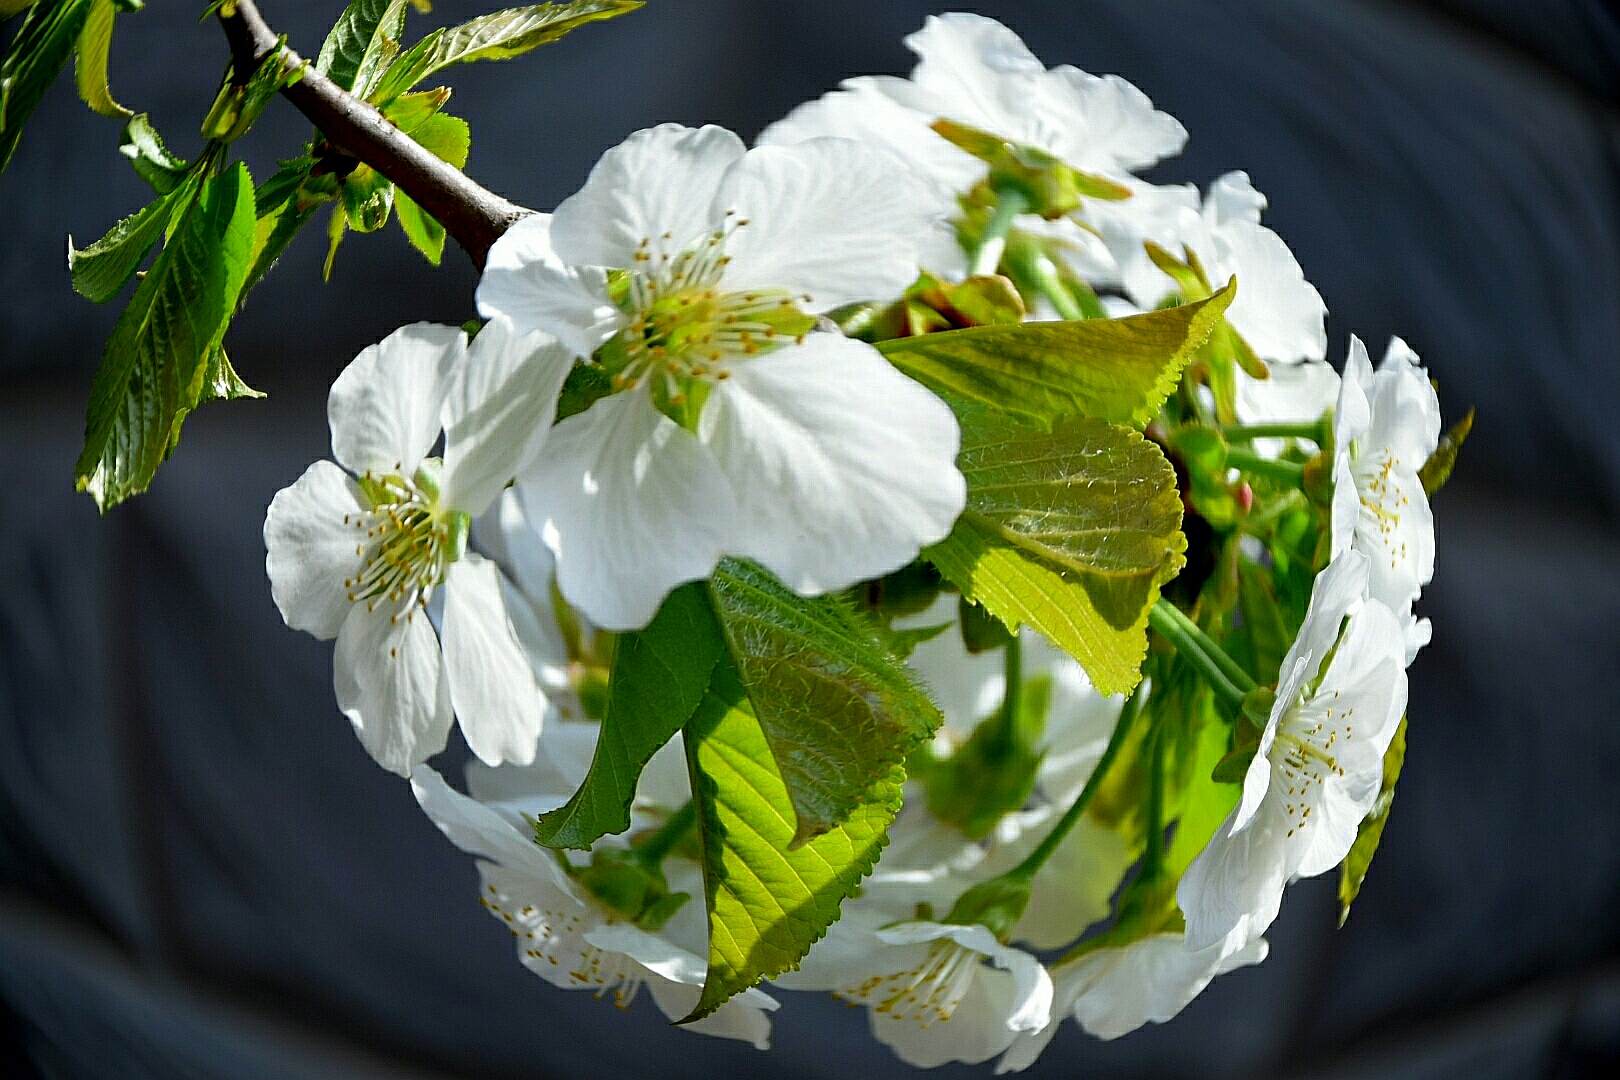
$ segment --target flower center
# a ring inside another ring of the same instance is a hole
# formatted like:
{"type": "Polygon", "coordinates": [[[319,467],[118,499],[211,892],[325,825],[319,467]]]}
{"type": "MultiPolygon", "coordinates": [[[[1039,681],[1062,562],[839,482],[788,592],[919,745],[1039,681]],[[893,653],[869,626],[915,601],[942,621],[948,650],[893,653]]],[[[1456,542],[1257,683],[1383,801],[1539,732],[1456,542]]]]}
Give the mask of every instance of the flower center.
{"type": "Polygon", "coordinates": [[[1357,528],[1370,539],[1377,541],[1388,552],[1393,567],[1397,567],[1407,554],[1407,547],[1399,538],[1402,511],[1408,506],[1410,499],[1395,475],[1400,462],[1391,451],[1385,450],[1380,453],[1357,459],[1352,468],[1362,509],[1357,528]]]}
{"type": "Polygon", "coordinates": [[[1286,812],[1289,822],[1289,837],[1306,824],[1328,778],[1346,776],[1333,749],[1342,737],[1346,742],[1353,738],[1353,727],[1350,722],[1355,709],[1338,707],[1339,690],[1326,697],[1306,700],[1289,712],[1279,726],[1270,759],[1280,771],[1286,812]]]}
{"type": "Polygon", "coordinates": [[[728,226],[673,254],[663,249],[673,237],[643,238],[634,262],[615,283],[615,298],[632,319],[625,329],[602,349],[601,359],[618,391],[648,386],[659,409],[684,426],[692,427],[713,384],[729,377],[732,364],[799,340],[815,326],[815,319],[798,309],[798,299],[787,289],[765,288],[728,292],[722,282],[731,257],[724,253],[729,236],[749,224],[728,211],[728,226]]]}
{"type": "Polygon", "coordinates": [[[435,587],[443,581],[446,566],[463,555],[470,521],[466,514],[438,507],[440,461],[427,458],[411,480],[396,474],[380,475],[369,471],[358,479],[359,485],[371,507],[362,513],[345,515],[345,524],[355,527],[363,536],[356,549],[363,561],[361,571],[345,582],[350,602],[365,602],[369,612],[381,604],[396,605],[409,619],[416,606],[426,607],[435,587]]]}
{"type": "Polygon", "coordinates": [[[598,999],[612,993],[615,1005],[622,1009],[630,1006],[647,977],[645,969],[626,955],[598,948],[583,940],[588,917],[578,910],[551,910],[530,904],[519,905],[491,883],[479,902],[496,917],[504,921],[514,937],[519,939],[525,964],[543,973],[541,965],[566,975],[572,987],[594,988],[598,999]]]}
{"type": "Polygon", "coordinates": [[[933,1023],[949,1021],[970,989],[974,973],[983,959],[982,955],[947,939],[935,942],[916,968],[874,977],[838,992],[836,996],[851,1002],[871,1005],[876,1013],[927,1027],[933,1023]]]}

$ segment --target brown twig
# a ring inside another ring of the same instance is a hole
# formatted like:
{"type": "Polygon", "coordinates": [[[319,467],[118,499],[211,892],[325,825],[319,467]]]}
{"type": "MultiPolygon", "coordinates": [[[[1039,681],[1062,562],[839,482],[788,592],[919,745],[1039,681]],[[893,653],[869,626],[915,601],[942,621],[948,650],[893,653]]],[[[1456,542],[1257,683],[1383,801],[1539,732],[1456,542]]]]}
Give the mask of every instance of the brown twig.
{"type": "MultiPolygon", "coordinates": [[[[282,91],[337,150],[378,170],[443,225],[481,271],[491,246],[514,222],[533,212],[504,199],[480,185],[400,131],[375,108],[349,94],[309,64],[300,80],[282,91]]],[[[221,8],[219,18],[238,72],[250,72],[278,45],[278,36],[268,27],[252,0],[238,0],[221,8]]],[[[285,57],[291,65],[301,62],[289,49],[285,57]]]]}

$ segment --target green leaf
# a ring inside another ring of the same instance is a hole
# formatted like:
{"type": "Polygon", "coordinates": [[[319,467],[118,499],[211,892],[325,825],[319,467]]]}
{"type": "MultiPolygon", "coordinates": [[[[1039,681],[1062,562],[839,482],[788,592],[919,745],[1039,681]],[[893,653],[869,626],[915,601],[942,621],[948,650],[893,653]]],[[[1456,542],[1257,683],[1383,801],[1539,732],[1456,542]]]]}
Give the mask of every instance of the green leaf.
{"type": "Polygon", "coordinates": [[[200,401],[210,359],[222,337],[248,269],[254,234],[253,187],[245,165],[239,165],[205,182],[196,198],[182,211],[175,230],[113,329],[92,389],[87,418],[85,446],[76,466],[77,489],[90,492],[102,511],[145,488],[176,441],[183,416],[200,401]]]}
{"type": "Polygon", "coordinates": [[[318,203],[306,204],[300,197],[302,185],[309,174],[314,160],[308,156],[280,163],[281,169],[256,190],[255,199],[257,220],[250,269],[244,281],[240,295],[243,299],[277,261],[295,236],[313,216],[318,203]]]}
{"type": "Polygon", "coordinates": [[[470,149],[470,128],[465,120],[441,112],[426,118],[411,131],[411,137],[431,153],[459,169],[465,166],[470,149]]]}
{"type": "Polygon", "coordinates": [[[72,285],[82,296],[96,303],[105,303],[120,292],[170,223],[176,202],[186,202],[190,196],[188,188],[177,193],[160,197],[138,212],[120,221],[102,238],[85,249],[76,249],[69,236],[68,261],[72,285]]]}
{"type": "Polygon", "coordinates": [[[968,484],[967,508],[949,538],[923,553],[964,595],[1010,626],[1029,624],[1080,662],[1101,693],[1123,693],[1135,686],[1146,647],[1146,618],[1162,584],[1174,577],[1184,562],[1185,539],[1180,531],[1182,509],[1173,470],[1157,446],[1129,429],[1088,419],[1063,422],[1048,434],[1010,424],[982,407],[962,407],[963,446],[959,463],[968,484]]]}
{"type": "Polygon", "coordinates": [[[230,400],[243,398],[258,399],[265,398],[265,394],[252,388],[242,380],[233,367],[222,344],[213,351],[210,358],[199,398],[199,403],[215,400],[230,400]]]}
{"type": "Polygon", "coordinates": [[[357,97],[365,99],[399,52],[403,34],[408,0],[393,0],[377,23],[355,72],[350,90],[357,97]]]}
{"type": "Polygon", "coordinates": [[[1403,767],[1406,748],[1407,720],[1404,714],[1384,759],[1382,785],[1372,810],[1359,826],[1357,837],[1341,868],[1339,891],[1340,916],[1339,925],[1343,925],[1348,918],[1352,904],[1358,895],[1377,849],[1393,804],[1396,785],[1403,767]]]}
{"type": "Polygon", "coordinates": [[[1186,363],[1201,346],[1235,294],[1230,286],[1206,301],[1119,319],[979,327],[880,342],[877,346],[897,367],[936,391],[991,406],[1044,427],[1075,414],[1139,428],[1155,417],[1167,396],[1175,389],[1186,363]]]}
{"type": "Polygon", "coordinates": [[[111,0],[91,0],[91,8],[78,42],[76,64],[76,81],[81,99],[94,111],[107,117],[124,118],[132,116],[132,111],[117,103],[110,94],[107,71],[112,32],[117,11],[111,0]]]}
{"type": "Polygon", "coordinates": [[[536,840],[545,846],[587,849],[601,836],[624,832],[631,824],[631,807],[639,777],[650,757],[692,718],[704,699],[714,667],[727,647],[704,584],[695,582],[672,592],[647,628],[618,638],[609,686],[609,702],[590,767],[582,785],[563,807],[540,816],[535,826],[536,840]]]}
{"type": "Polygon", "coordinates": [[[403,190],[397,190],[394,197],[394,207],[397,218],[410,243],[435,267],[441,264],[446,235],[444,227],[434,218],[421,209],[403,190]]]}
{"type": "Polygon", "coordinates": [[[1449,479],[1461,448],[1471,431],[1476,411],[1471,408],[1466,416],[1443,435],[1436,450],[1422,466],[1419,475],[1426,494],[1431,497],[1439,491],[1449,479]]]}
{"type": "Polygon", "coordinates": [[[5,169],[20,139],[24,126],[47,89],[68,61],[90,12],[92,0],[42,0],[30,9],[0,60],[0,172],[5,169]]]}
{"type": "Polygon", "coordinates": [[[410,134],[427,118],[439,112],[451,96],[451,90],[445,86],[434,90],[405,94],[393,100],[381,109],[384,115],[405,134],[410,134]]]}
{"type": "Polygon", "coordinates": [[[189,164],[169,152],[145,113],[132,116],[126,125],[120,139],[119,152],[129,158],[134,169],[160,195],[168,194],[182,182],[189,170],[189,164]]]}
{"type": "Polygon", "coordinates": [[[455,64],[514,58],[542,45],[551,43],[587,23],[617,17],[643,6],[642,0],[575,0],[569,3],[549,3],[508,9],[476,18],[456,27],[434,32],[397,58],[377,86],[372,96],[377,102],[388,101],[433,74],[455,64]]]}
{"type": "Polygon", "coordinates": [[[685,744],[698,815],[709,923],[708,973],[702,994],[687,1023],[711,1014],[733,995],[794,967],[839,916],[840,906],[871,870],[886,843],[886,830],[900,807],[903,771],[894,768],[840,826],[795,848],[794,808],[764,732],[754,716],[736,669],[723,660],[716,668],[708,696],[685,730],[685,744]]]}
{"type": "Polygon", "coordinates": [[[24,10],[36,1],[34,0],[0,0],[0,20],[8,19],[24,10]]]}
{"type": "Polygon", "coordinates": [[[393,183],[369,165],[359,164],[344,179],[341,189],[341,198],[348,227],[362,233],[376,232],[385,225],[392,210],[395,191],[393,183]]]}
{"type": "Polygon", "coordinates": [[[934,732],[940,715],[871,623],[843,597],[802,598],[755,564],[728,558],[718,565],[710,584],[715,609],[755,715],[786,787],[792,808],[792,841],[796,846],[836,828],[898,766],[934,732]]]}
{"type": "Polygon", "coordinates": [[[380,27],[394,8],[401,7],[399,0],[352,0],[328,33],[316,61],[315,68],[345,90],[354,89],[356,75],[380,27]]]}
{"type": "Polygon", "coordinates": [[[613,390],[611,378],[600,364],[582,362],[575,364],[566,378],[559,398],[555,422],[559,423],[569,417],[583,412],[598,400],[611,394],[613,390]]]}

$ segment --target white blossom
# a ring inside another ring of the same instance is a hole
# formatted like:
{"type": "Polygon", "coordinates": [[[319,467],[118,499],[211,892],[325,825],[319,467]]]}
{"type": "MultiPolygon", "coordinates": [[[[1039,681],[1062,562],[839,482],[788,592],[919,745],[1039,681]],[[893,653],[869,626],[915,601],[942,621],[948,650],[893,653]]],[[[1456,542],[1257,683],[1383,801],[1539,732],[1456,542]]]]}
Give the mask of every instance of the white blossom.
{"type": "MultiPolygon", "coordinates": [[[[1119,179],[1179,152],[1186,141],[1186,131],[1174,118],[1155,110],[1147,96],[1119,76],[1095,76],[1065,64],[1047,69],[1014,32],[991,18],[954,11],[927,19],[923,28],[904,40],[920,60],[909,78],[862,77],[845,80],[840,89],[802,106],[761,134],[763,144],[791,144],[822,136],[842,136],[885,147],[906,161],[913,173],[926,180],[935,210],[948,217],[958,213],[957,199],[986,177],[988,165],[940,136],[930,125],[941,118],[1050,154],[1074,169],[1119,179]]],[[[957,277],[966,269],[966,256],[949,231],[937,233],[926,253],[926,265],[935,272],[957,277]]],[[[1077,229],[1065,230],[1062,238],[1075,242],[1078,268],[1107,270],[1112,261],[1077,229]]],[[[1019,226],[1039,230],[1038,219],[1024,215],[1019,226]]]]}
{"type": "Polygon", "coordinates": [[[1303,624],[1283,663],[1274,707],[1244,781],[1241,800],[1184,874],[1176,895],[1185,916],[1188,948],[1197,952],[1237,934],[1245,941],[1259,937],[1275,918],[1287,882],[1327,872],[1344,859],[1381,788],[1384,756],[1406,706],[1407,690],[1402,634],[1394,614],[1378,600],[1366,599],[1369,567],[1367,557],[1350,550],[1319,574],[1303,624]]]}
{"type": "Polygon", "coordinates": [[[470,519],[484,512],[543,441],[570,358],[544,334],[521,335],[497,318],[468,347],[461,329],[427,324],[410,325],[362,352],[340,375],[331,389],[328,409],[335,462],[320,461],[274,499],[265,520],[266,564],[275,600],[288,626],[336,642],[333,677],[338,702],[374,759],[403,776],[444,747],[451,722],[458,716],[469,745],[484,762],[531,761],[543,718],[544,700],[523,658],[503,600],[501,574],[494,563],[465,549],[470,519]],[[443,432],[444,458],[428,457],[443,432]]]}
{"type": "Polygon", "coordinates": [[[1164,1023],[1175,1017],[1218,975],[1264,961],[1268,951],[1267,941],[1220,941],[1202,950],[1188,950],[1182,932],[1154,932],[1126,945],[1097,948],[1052,969],[1055,991],[1051,1022],[1039,1031],[1021,1034],[997,1064],[997,1074],[1024,1070],[1032,1065],[1049,1044],[1062,1020],[1072,1016],[1087,1033],[1104,1040],[1116,1039],[1149,1023],[1164,1023]]]}
{"type": "MultiPolygon", "coordinates": [[[[691,898],[656,932],[642,929],[599,902],[559,865],[560,856],[534,844],[528,817],[561,806],[583,778],[597,734],[597,725],[563,722],[548,726],[534,767],[471,768],[468,779],[474,798],[457,793],[431,767],[417,769],[411,786],[424,810],[454,844],[479,858],[480,901],[515,936],[519,960],[542,979],[563,989],[586,989],[626,1007],[644,986],[671,1021],[686,1017],[699,999],[706,972],[706,928],[701,872],[695,864],[671,855],[662,868],[672,890],[687,892],[691,898]]],[[[770,1021],[766,1013],[778,1008],[775,1000],[755,988],[732,998],[711,1016],[686,1026],[686,1030],[749,1042],[761,1050],[769,1048],[770,1021]]],[[[638,788],[637,822],[648,822],[645,811],[656,804],[667,810],[678,807],[688,798],[678,735],[649,765],[638,788]]]]}
{"type": "Polygon", "coordinates": [[[1039,1030],[1049,1021],[1053,990],[1049,973],[1032,954],[1001,944],[985,926],[941,923],[922,919],[894,923],[892,914],[854,900],[846,905],[846,914],[809,953],[798,970],[778,977],[774,983],[786,989],[829,990],[845,1001],[867,1006],[872,1033],[907,1063],[924,1069],[955,1061],[980,1063],[1006,1050],[1020,1033],[1039,1030]]]}
{"type": "Polygon", "coordinates": [[[1399,338],[1392,339],[1380,368],[1374,373],[1363,342],[1353,336],[1335,416],[1335,488],[1332,509],[1332,550],[1335,557],[1350,549],[1366,554],[1371,562],[1370,595],[1396,612],[1406,640],[1408,664],[1431,638],[1430,621],[1414,617],[1413,604],[1433,575],[1435,552],[1434,519],[1418,472],[1439,444],[1441,420],[1437,395],[1415,353],[1399,338]]]}
{"type": "MultiPolygon", "coordinates": [[[[1268,378],[1255,380],[1240,368],[1236,371],[1236,414],[1239,423],[1247,425],[1288,423],[1309,423],[1322,420],[1336,405],[1340,390],[1340,377],[1330,364],[1320,360],[1306,360],[1296,364],[1267,363],[1268,378]]],[[[1278,457],[1287,444],[1287,440],[1269,437],[1253,440],[1256,453],[1268,458],[1278,457]]]]}
{"type": "Polygon", "coordinates": [[[1233,171],[1214,181],[1200,205],[1190,205],[1191,188],[1148,189],[1140,184],[1133,198],[1118,203],[1089,203],[1087,212],[1116,254],[1127,294],[1142,308],[1150,308],[1177,289],[1174,280],[1150,260],[1143,243],[1153,241],[1181,260],[1189,250],[1198,258],[1212,288],[1222,288],[1233,275],[1238,279],[1238,293],[1225,316],[1261,359],[1284,363],[1323,358],[1326,350],[1325,306],[1319,293],[1306,279],[1295,257],[1278,235],[1258,222],[1267,199],[1253,188],[1246,173],[1233,171]]]}
{"type": "Polygon", "coordinates": [[[564,202],[551,219],[524,219],[496,244],[479,291],[480,310],[554,333],[583,357],[598,350],[617,390],[555,426],[545,454],[520,479],[526,513],[556,557],[559,590],[597,625],[617,631],[645,626],[671,587],[707,576],[723,554],[754,558],[803,595],[838,589],[895,569],[947,533],[965,502],[965,483],[954,465],[960,435],[950,409],[863,342],[812,329],[815,315],[852,300],[896,298],[918,273],[917,242],[933,222],[914,180],[888,155],[850,140],[828,139],[748,151],[730,131],[667,125],[638,133],[603,156],[582,190],[564,202]],[[690,408],[696,418],[682,425],[669,412],[690,408]]]}

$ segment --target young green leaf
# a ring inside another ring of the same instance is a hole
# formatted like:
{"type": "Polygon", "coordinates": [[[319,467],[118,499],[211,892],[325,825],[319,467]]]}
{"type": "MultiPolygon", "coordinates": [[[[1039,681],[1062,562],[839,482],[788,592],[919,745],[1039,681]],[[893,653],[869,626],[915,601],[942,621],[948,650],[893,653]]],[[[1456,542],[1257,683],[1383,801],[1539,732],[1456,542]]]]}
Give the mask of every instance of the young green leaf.
{"type": "Polygon", "coordinates": [[[350,89],[355,96],[366,99],[370,91],[399,53],[403,34],[408,0],[393,0],[378,21],[355,72],[350,89]]]}
{"type": "Polygon", "coordinates": [[[1471,430],[1476,410],[1470,409],[1467,415],[1443,435],[1437,448],[1421,468],[1419,475],[1426,494],[1432,498],[1448,481],[1454,468],[1458,455],[1471,430]]]}
{"type": "Polygon", "coordinates": [[[1403,716],[1384,758],[1382,785],[1373,809],[1360,825],[1350,852],[1341,866],[1341,875],[1338,893],[1340,909],[1340,926],[1347,920],[1352,903],[1358,895],[1380,841],[1392,807],[1396,785],[1403,767],[1406,748],[1407,718],[1403,716]]]}
{"type": "Polygon", "coordinates": [[[132,111],[119,104],[110,94],[107,71],[111,39],[117,10],[111,0],[91,0],[91,6],[78,42],[75,74],[80,97],[93,110],[102,115],[117,118],[132,117],[132,111]]]}
{"type": "Polygon", "coordinates": [[[940,715],[871,625],[843,597],[802,598],[755,564],[729,558],[718,566],[709,585],[716,611],[755,716],[772,753],[792,806],[792,842],[797,846],[840,825],[868,796],[868,792],[935,732],[940,715]]]}
{"type": "Polygon", "coordinates": [[[1184,561],[1185,539],[1180,531],[1182,509],[1173,470],[1157,446],[1130,429],[1087,419],[1062,422],[1049,434],[1013,425],[982,407],[964,406],[961,467],[968,484],[968,506],[949,538],[923,553],[963,594],[1009,625],[1029,624],[1081,663],[1100,692],[1121,693],[1135,686],[1146,647],[1146,618],[1162,584],[1175,576],[1184,561]]]}
{"type": "Polygon", "coordinates": [[[0,172],[5,169],[18,143],[27,120],[72,53],[90,12],[92,0],[42,0],[29,10],[0,61],[0,172]]]}
{"type": "Polygon", "coordinates": [[[465,166],[470,149],[470,128],[465,120],[442,113],[435,113],[418,124],[411,132],[411,137],[431,153],[459,169],[465,166]]]}
{"type": "Polygon", "coordinates": [[[160,196],[172,192],[183,180],[189,171],[190,165],[169,152],[145,113],[132,116],[126,125],[120,139],[119,152],[130,159],[133,168],[160,196]]]}
{"type": "Polygon", "coordinates": [[[281,169],[256,190],[255,199],[257,220],[250,269],[244,281],[239,299],[244,298],[272,267],[296,235],[313,216],[319,202],[306,202],[301,196],[303,182],[309,177],[314,158],[307,157],[281,162],[281,169]]]}
{"type": "Polygon", "coordinates": [[[85,249],[76,249],[69,236],[68,261],[73,288],[94,303],[105,303],[121,291],[169,225],[175,206],[189,202],[191,194],[189,185],[181,190],[158,198],[141,210],[117,223],[105,236],[85,249]]]}
{"type": "Polygon", "coordinates": [[[556,40],[585,24],[620,16],[643,6],[642,0],[576,0],[566,3],[549,3],[509,9],[478,17],[458,26],[433,33],[398,57],[376,86],[371,97],[378,102],[388,101],[435,73],[453,65],[477,61],[510,59],[556,40]]]}
{"type": "Polygon", "coordinates": [[[710,1015],[729,998],[767,978],[793,968],[838,917],[841,904],[871,870],[886,842],[886,830],[900,807],[903,771],[894,768],[839,827],[794,848],[794,808],[763,731],[753,714],[736,668],[721,658],[702,706],[685,728],[685,744],[702,847],[710,942],[707,978],[700,998],[687,1022],[710,1015]]]}
{"type": "Polygon", "coordinates": [[[441,264],[446,235],[444,227],[434,218],[423,210],[402,189],[395,192],[395,212],[402,229],[410,243],[435,267],[441,264]]]}
{"type": "Polygon", "coordinates": [[[266,397],[264,393],[253,389],[237,374],[222,344],[215,348],[210,358],[199,397],[199,404],[213,400],[231,400],[243,398],[258,399],[266,397]]]}
{"type": "Polygon", "coordinates": [[[341,189],[341,196],[348,227],[362,233],[376,232],[385,225],[392,210],[395,191],[392,182],[368,165],[360,164],[344,179],[341,189]]]}
{"type": "Polygon", "coordinates": [[[85,445],[76,467],[77,489],[89,492],[103,510],[146,488],[177,438],[182,417],[200,401],[210,360],[222,337],[248,268],[254,233],[253,187],[245,165],[239,165],[205,182],[194,200],[180,212],[176,229],[115,326],[93,384],[87,418],[85,445]]]}
{"type": "Polygon", "coordinates": [[[1236,293],[1231,285],[1205,301],[1119,319],[980,327],[880,342],[877,346],[897,367],[936,391],[984,404],[1047,428],[1066,416],[1085,416],[1140,428],[1155,416],[1166,398],[1176,387],[1186,363],[1202,345],[1236,293]]]}
{"type": "MultiPolygon", "coordinates": [[[[353,90],[356,75],[380,27],[395,8],[399,8],[399,17],[403,19],[403,6],[399,0],[351,0],[329,32],[317,57],[315,68],[345,90],[353,90]]],[[[398,39],[398,30],[393,37],[398,39]]]]}
{"type": "Polygon", "coordinates": [[[646,629],[618,638],[609,687],[609,701],[590,768],[581,786],[563,807],[540,816],[535,828],[537,842],[547,846],[587,849],[601,836],[623,832],[630,826],[630,812],[639,776],[649,759],[693,717],[704,699],[715,665],[727,648],[703,583],[692,583],[672,592],[646,629]]]}

